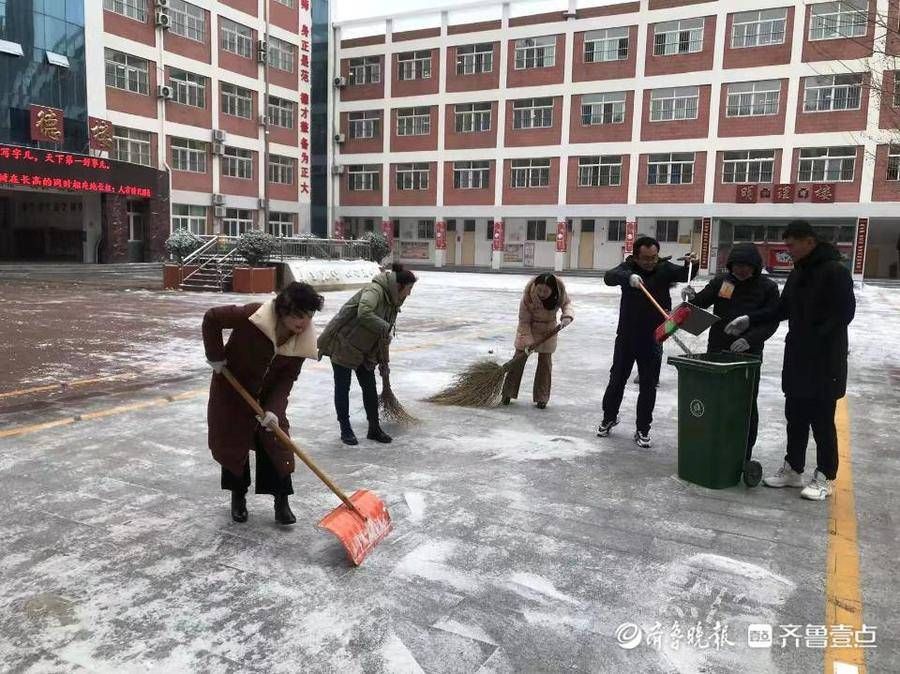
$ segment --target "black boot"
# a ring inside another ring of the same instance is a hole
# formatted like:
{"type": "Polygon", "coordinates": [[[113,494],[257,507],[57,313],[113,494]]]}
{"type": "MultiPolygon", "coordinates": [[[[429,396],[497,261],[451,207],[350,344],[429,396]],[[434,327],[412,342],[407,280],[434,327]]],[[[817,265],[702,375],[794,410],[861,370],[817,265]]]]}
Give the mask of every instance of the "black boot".
{"type": "Polygon", "coordinates": [[[296,519],[289,506],[287,495],[282,494],[274,497],[275,522],[284,525],[290,525],[295,523],[296,519]]]}
{"type": "Polygon", "coordinates": [[[386,444],[392,442],[392,438],[381,429],[380,425],[377,423],[375,424],[370,424],[367,435],[367,439],[386,444]]]}
{"type": "Polygon", "coordinates": [[[246,503],[246,492],[232,491],[231,494],[231,515],[234,522],[242,523],[247,521],[248,517],[248,513],[246,503]]]}
{"type": "Polygon", "coordinates": [[[348,419],[347,420],[339,421],[341,429],[341,439],[344,444],[353,446],[358,445],[358,441],[348,419]]]}

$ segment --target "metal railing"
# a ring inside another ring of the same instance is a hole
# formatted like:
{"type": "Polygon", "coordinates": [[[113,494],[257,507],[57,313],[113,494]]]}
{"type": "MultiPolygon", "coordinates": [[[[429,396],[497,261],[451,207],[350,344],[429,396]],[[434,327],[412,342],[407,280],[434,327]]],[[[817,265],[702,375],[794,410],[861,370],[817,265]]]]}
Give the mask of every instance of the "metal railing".
{"type": "MultiPolygon", "coordinates": [[[[371,260],[371,244],[366,241],[355,240],[283,237],[276,237],[277,248],[268,261],[283,261],[287,259],[371,260]]],[[[213,258],[222,261],[227,258],[234,264],[236,257],[236,247],[240,237],[221,235],[199,235],[202,245],[183,259],[182,265],[197,264],[198,260],[203,260],[200,267],[205,267],[213,258]]]]}

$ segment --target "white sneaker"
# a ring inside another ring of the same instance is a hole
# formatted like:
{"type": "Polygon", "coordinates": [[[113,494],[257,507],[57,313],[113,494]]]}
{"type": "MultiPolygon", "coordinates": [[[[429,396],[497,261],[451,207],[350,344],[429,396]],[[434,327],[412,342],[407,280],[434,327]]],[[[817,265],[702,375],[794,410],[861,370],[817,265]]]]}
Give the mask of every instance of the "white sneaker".
{"type": "Polygon", "coordinates": [[[833,486],[832,481],[827,479],[825,475],[818,470],[816,470],[810,483],[801,490],[801,497],[810,500],[820,501],[824,500],[833,493],[833,486]]]}
{"type": "Polygon", "coordinates": [[[597,437],[606,437],[610,435],[611,429],[615,426],[619,424],[620,420],[618,416],[614,420],[610,421],[602,421],[598,429],[597,433],[597,437]]]}
{"type": "Polygon", "coordinates": [[[790,487],[795,488],[803,487],[802,475],[793,470],[789,463],[786,460],[775,474],[764,478],[763,482],[766,486],[776,488],[790,487]]]}
{"type": "Polygon", "coordinates": [[[652,444],[651,439],[649,432],[645,433],[636,430],[634,436],[634,440],[637,445],[642,448],[651,448],[652,444]]]}

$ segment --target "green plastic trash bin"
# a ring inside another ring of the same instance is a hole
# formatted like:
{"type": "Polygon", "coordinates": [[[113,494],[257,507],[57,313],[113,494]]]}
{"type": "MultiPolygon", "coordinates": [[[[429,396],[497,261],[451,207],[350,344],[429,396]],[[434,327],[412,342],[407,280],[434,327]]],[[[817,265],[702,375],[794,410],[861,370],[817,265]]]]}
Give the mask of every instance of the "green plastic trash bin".
{"type": "Polygon", "coordinates": [[[669,357],[668,362],[678,369],[678,474],[680,478],[708,488],[721,489],[736,485],[740,479],[745,458],[752,398],[761,362],[757,356],[724,352],[669,357]]]}

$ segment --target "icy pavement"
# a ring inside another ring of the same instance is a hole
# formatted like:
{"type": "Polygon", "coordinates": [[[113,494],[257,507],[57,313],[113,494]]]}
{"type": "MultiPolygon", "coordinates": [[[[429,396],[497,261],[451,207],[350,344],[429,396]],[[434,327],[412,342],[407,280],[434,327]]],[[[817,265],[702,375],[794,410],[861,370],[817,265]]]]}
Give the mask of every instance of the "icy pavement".
{"type": "MultiPolygon", "coordinates": [[[[351,449],[338,442],[329,363],[306,363],[288,408],[294,435],[346,489],[371,488],[386,500],[396,528],[358,570],[350,567],[336,541],[313,526],[338,501],[302,466],[294,476],[296,526],[276,527],[270,497],[249,495],[250,522],[234,525],[205,442],[205,387],[209,384],[198,333],[202,311],[216,301],[242,303],[247,297],[80,288],[65,309],[77,328],[66,332],[53,290],[1,294],[0,337],[17,355],[15,375],[3,374],[0,393],[101,373],[108,386],[0,398],[0,430],[96,413],[76,423],[0,439],[0,671],[177,672],[822,672],[824,651],[801,643],[764,649],[747,648],[748,624],[817,626],[824,624],[828,505],[800,501],[796,491],[736,488],[714,492],[682,482],[675,475],[675,370],[664,364],[651,450],[640,450],[630,441],[637,387],[628,385],[621,424],[606,440],[594,437],[612,353],[619,294],[596,278],[567,281],[576,305],[576,322],[560,336],[550,406],[543,412],[528,404],[534,362],[528,366],[520,400],[509,408],[477,411],[439,408],[420,402],[477,357],[510,357],[520,292],[526,277],[425,273],[399,319],[391,372],[398,396],[424,423],[412,430],[387,427],[396,441],[385,448],[366,441],[351,449]],[[636,623],[661,639],[628,649],[626,623],[636,623]],[[35,324],[46,327],[39,354],[32,346],[35,324]]],[[[900,371],[895,352],[900,324],[900,290],[866,287],[851,332],[850,411],[864,622],[877,627],[877,647],[865,653],[870,672],[900,671],[897,556],[900,464],[896,450],[900,371]]],[[[762,425],[756,456],[771,471],[783,457],[782,328],[767,347],[760,401],[762,425]]],[[[351,292],[327,293],[320,329],[351,292]]],[[[356,431],[365,430],[361,400],[355,384],[351,394],[356,431]]]]}

